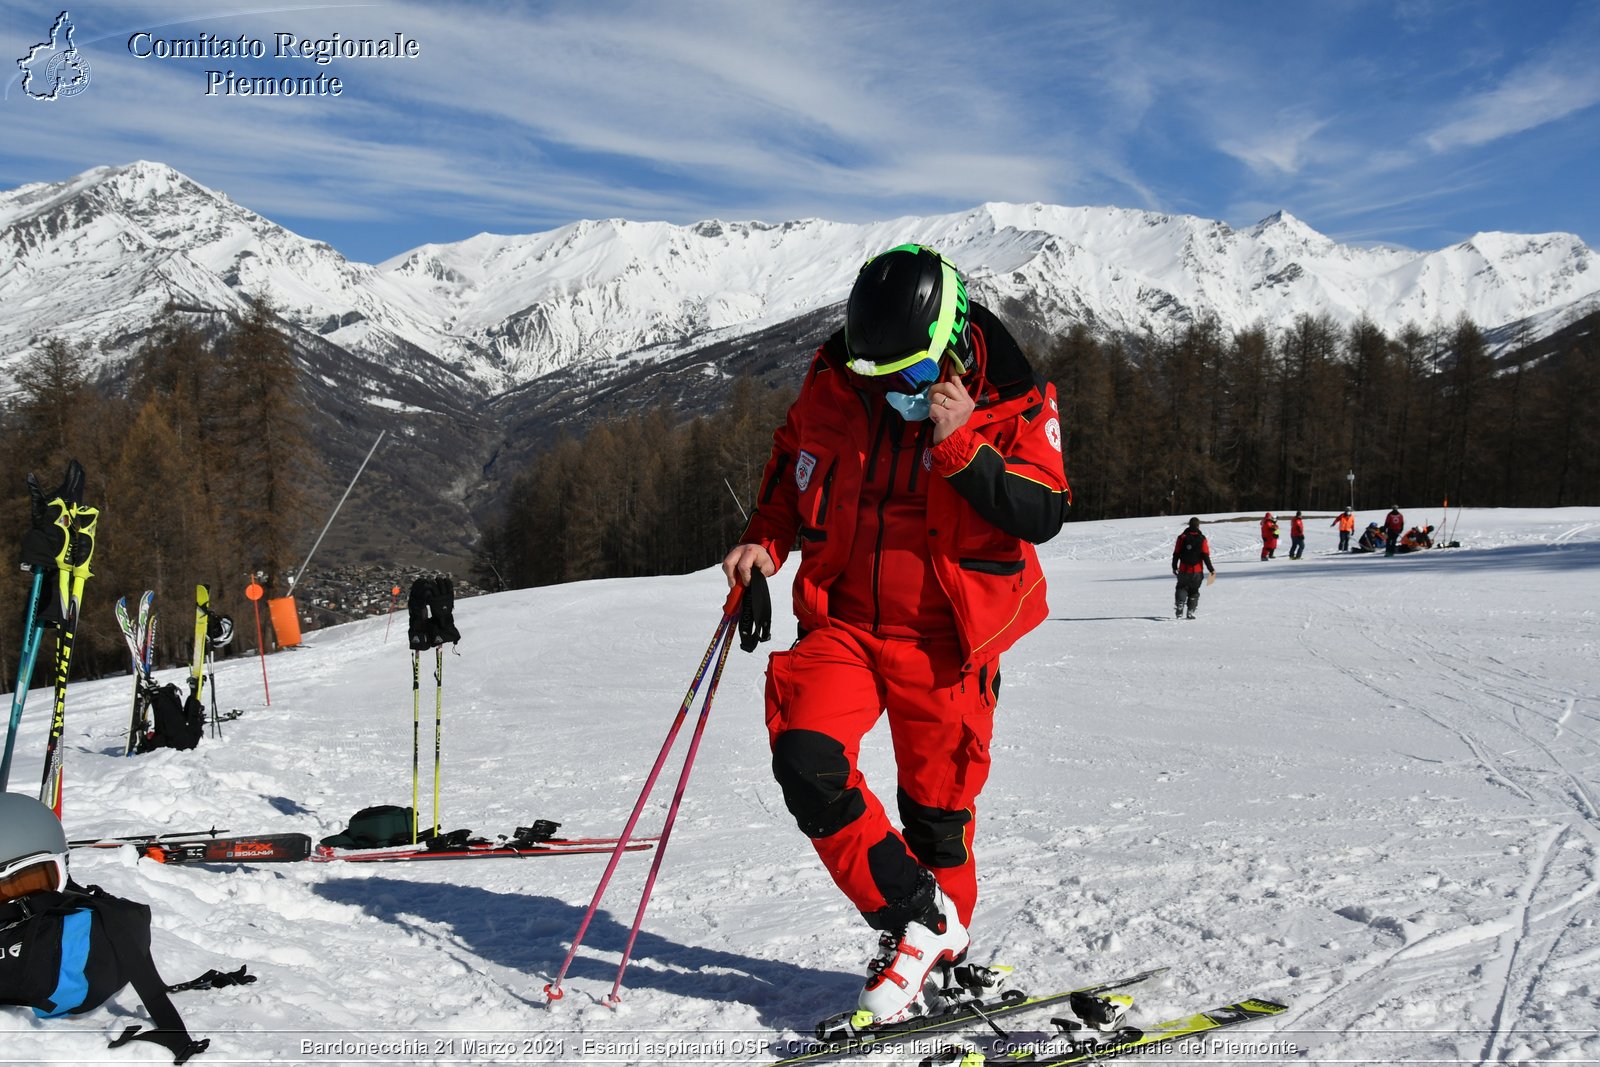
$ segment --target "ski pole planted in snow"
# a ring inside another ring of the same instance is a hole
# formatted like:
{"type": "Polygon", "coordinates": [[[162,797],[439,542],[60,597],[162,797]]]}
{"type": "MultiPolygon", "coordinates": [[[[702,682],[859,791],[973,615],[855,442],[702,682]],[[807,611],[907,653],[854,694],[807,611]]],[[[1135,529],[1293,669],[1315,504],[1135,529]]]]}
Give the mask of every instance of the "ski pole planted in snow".
{"type": "MultiPolygon", "coordinates": [[[[544,988],[548,1001],[560,1000],[564,995],[561,984],[580,946],[658,778],[669,753],[706,676],[713,658],[717,658],[717,667],[684,768],[680,775],[678,791],[671,814],[675,815],[694,755],[710,704],[710,698],[725,662],[728,646],[736,630],[738,597],[741,591],[736,589],[730,596],[720,623],[703,657],[623,829],[567,953],[553,978],[544,988]],[[718,657],[719,644],[723,650],[718,657]]],[[[648,884],[628,943],[630,951],[641,921],[650,888],[648,884]]],[[[670,828],[670,824],[663,830],[651,876],[652,884],[670,828]]],[[[621,968],[608,1003],[616,1004],[621,978],[621,968]]],[[[621,966],[626,966],[626,955],[621,966]]]]}

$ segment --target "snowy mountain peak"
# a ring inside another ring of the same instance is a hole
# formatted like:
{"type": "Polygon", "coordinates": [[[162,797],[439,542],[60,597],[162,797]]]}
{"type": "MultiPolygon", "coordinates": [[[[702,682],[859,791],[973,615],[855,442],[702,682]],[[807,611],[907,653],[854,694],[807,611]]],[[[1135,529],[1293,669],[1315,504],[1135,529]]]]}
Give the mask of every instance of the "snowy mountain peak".
{"type": "Polygon", "coordinates": [[[1227,329],[1286,326],[1301,314],[1326,314],[1345,324],[1365,316],[1392,333],[1411,323],[1427,327],[1469,315],[1489,332],[1526,322],[1538,338],[1594,308],[1600,296],[1594,252],[1571,234],[1479,234],[1461,245],[1433,252],[1341,245],[1283,210],[1240,232],[1215,219],[1115,208],[989,202],[964,212],[851,225],[809,218],[778,223],[708,219],[686,225],[624,219],[580,220],[549,231],[517,235],[481,234],[455,243],[423,245],[376,266],[349,262],[325,244],[295,234],[158,162],[140,161],[0,193],[0,358],[10,364],[51,332],[91,342],[135,338],[169,299],[200,307],[235,309],[247,293],[265,292],[290,323],[357,354],[391,362],[401,350],[441,359],[479,394],[504,391],[568,366],[591,362],[601,375],[618,360],[690,348],[774,326],[842,301],[861,262],[884,249],[910,240],[932,245],[954,258],[981,299],[1002,299],[1029,310],[1033,332],[1049,336],[1079,321],[1102,333],[1165,332],[1211,314],[1227,329]]]}
{"type": "Polygon", "coordinates": [[[1288,212],[1281,209],[1261,220],[1247,232],[1253,238],[1283,246],[1291,246],[1307,249],[1329,250],[1338,246],[1335,242],[1288,212]]]}

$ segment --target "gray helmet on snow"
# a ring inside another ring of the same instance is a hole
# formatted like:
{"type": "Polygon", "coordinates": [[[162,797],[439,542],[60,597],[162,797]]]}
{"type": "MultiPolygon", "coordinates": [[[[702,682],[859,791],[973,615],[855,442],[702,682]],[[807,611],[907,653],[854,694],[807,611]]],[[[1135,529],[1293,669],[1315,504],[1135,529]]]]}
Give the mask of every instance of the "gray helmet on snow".
{"type": "Polygon", "coordinates": [[[52,811],[36,799],[19,793],[0,792],[0,900],[45,888],[63,888],[66,882],[68,845],[62,826],[52,811]],[[40,881],[34,868],[42,865],[50,869],[44,881],[40,881]]]}

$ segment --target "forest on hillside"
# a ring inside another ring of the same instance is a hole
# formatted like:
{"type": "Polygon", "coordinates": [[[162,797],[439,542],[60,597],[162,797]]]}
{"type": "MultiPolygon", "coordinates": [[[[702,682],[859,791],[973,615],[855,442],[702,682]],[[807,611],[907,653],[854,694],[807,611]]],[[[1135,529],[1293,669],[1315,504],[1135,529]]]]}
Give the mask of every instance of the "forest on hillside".
{"type": "MultiPolygon", "coordinates": [[[[134,357],[113,381],[96,380],[89,351],[57,338],[49,339],[24,362],[17,377],[18,393],[0,414],[0,463],[13,475],[7,493],[12,562],[30,520],[25,476],[32,474],[46,495],[58,488],[69,461],[76,459],[87,472],[82,502],[99,510],[96,539],[73,656],[73,676],[93,677],[128,668],[128,652],[111,607],[119,596],[134,603],[145,588],[157,591],[157,667],[187,664],[192,641],[195,585],[210,585],[213,609],[242,621],[251,610],[241,594],[252,575],[277,597],[312,517],[303,487],[316,459],[307,439],[298,368],[269,303],[256,299],[242,317],[206,333],[171,307],[160,317],[134,357]]],[[[13,688],[30,580],[22,573],[0,588],[0,690],[13,688]]],[[[53,643],[46,639],[34,666],[32,686],[50,685],[53,643]]],[[[255,644],[254,625],[239,625],[235,646],[255,644]]]]}
{"type": "MultiPolygon", "coordinates": [[[[1368,320],[1343,329],[1328,317],[1302,316],[1286,330],[1230,332],[1205,319],[1173,336],[1103,340],[1081,325],[1031,357],[1037,371],[1057,385],[1065,432],[1065,465],[1074,496],[1071,520],[1106,519],[1162,514],[1338,511],[1353,499],[1358,510],[1386,510],[1393,504],[1548,507],[1600,503],[1600,336],[1592,319],[1564,340],[1492,358],[1482,330],[1466,318],[1443,330],[1406,329],[1393,338],[1368,320]]],[[[742,379],[721,412],[683,422],[664,409],[600,424],[544,453],[516,478],[501,516],[487,524],[474,576],[488,588],[513,588],[593,578],[684,572],[715,564],[742,532],[772,441],[795,391],[764,389],[742,379]]]]}

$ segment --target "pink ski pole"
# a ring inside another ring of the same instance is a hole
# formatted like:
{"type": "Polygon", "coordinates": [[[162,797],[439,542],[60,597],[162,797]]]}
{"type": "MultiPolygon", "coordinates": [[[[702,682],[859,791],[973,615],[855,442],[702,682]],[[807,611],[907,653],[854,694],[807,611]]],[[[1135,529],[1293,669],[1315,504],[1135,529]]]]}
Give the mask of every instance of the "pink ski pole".
{"type": "Polygon", "coordinates": [[[652,864],[643,889],[636,913],[621,959],[611,992],[606,999],[607,1005],[616,1006],[620,1001],[619,995],[624,973],[630,961],[634,945],[642,924],[658,873],[663,861],[678,811],[707,722],[710,710],[736,631],[735,627],[729,626],[726,630],[716,667],[712,673],[671,804],[665,820],[652,864]]]}
{"type": "Polygon", "coordinates": [[[696,696],[719,644],[725,636],[736,629],[737,610],[725,608],[723,617],[712,640],[705,653],[630,815],[619,837],[567,954],[552,981],[543,988],[548,1001],[560,1000],[564,995],[561,983],[576,954],[640,816],[679,731],[696,696]]]}

